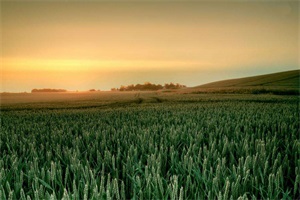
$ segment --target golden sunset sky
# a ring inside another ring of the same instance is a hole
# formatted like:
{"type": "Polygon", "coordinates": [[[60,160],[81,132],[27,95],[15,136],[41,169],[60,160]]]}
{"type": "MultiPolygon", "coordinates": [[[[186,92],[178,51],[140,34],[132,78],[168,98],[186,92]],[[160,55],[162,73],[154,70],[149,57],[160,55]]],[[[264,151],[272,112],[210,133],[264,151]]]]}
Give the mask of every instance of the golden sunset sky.
{"type": "Polygon", "coordinates": [[[87,90],[92,88],[105,90],[122,85],[150,82],[163,84],[169,82],[181,83],[190,87],[217,80],[262,74],[295,69],[299,69],[299,1],[257,1],[253,2],[239,1],[140,1],[117,1],[111,2],[95,1],[1,1],[1,84],[0,91],[20,92],[29,91],[34,88],[61,88],[71,90],[87,90]]]}

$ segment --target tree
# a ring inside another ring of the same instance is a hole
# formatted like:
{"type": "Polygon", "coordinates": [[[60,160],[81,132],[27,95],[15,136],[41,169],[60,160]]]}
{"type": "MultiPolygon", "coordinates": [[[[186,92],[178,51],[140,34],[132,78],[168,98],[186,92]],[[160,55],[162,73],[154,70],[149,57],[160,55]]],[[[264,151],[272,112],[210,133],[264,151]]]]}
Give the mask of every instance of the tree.
{"type": "Polygon", "coordinates": [[[43,89],[32,89],[31,91],[32,93],[43,92],[67,92],[67,90],[63,89],[55,89],[45,88],[43,89]]]}
{"type": "MultiPolygon", "coordinates": [[[[153,84],[149,82],[145,82],[142,86],[142,84],[138,84],[134,85],[133,84],[126,86],[121,85],[120,89],[119,90],[122,91],[156,91],[164,88],[167,89],[177,89],[186,86],[181,85],[177,83],[177,84],[172,83],[168,84],[166,84],[163,86],[159,84],[153,84]]],[[[112,88],[112,91],[114,91],[119,89],[112,88]]]]}

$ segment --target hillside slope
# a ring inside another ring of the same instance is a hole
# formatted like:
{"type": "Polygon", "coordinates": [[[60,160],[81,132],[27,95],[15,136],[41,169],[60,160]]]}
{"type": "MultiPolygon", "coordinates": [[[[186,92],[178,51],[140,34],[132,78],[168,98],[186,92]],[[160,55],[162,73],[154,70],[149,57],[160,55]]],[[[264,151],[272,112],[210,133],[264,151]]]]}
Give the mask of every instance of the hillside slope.
{"type": "Polygon", "coordinates": [[[300,70],[291,70],[293,71],[288,71],[276,73],[261,75],[257,76],[226,80],[209,83],[202,85],[194,87],[195,88],[221,88],[228,87],[233,88],[254,87],[274,88],[291,89],[295,89],[299,88],[300,70]]]}
{"type": "Polygon", "coordinates": [[[262,75],[242,78],[232,79],[213,82],[201,85],[194,87],[190,87],[185,89],[181,89],[178,93],[192,93],[196,94],[207,93],[233,94],[265,94],[288,95],[300,95],[300,70],[291,70],[293,71],[288,71],[276,73],[262,75]]]}

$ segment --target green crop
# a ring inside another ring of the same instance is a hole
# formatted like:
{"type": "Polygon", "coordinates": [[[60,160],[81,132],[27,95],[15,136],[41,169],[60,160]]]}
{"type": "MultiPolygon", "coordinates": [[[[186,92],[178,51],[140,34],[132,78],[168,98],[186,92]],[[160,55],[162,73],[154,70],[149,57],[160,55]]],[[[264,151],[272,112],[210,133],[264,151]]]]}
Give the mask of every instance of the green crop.
{"type": "Polygon", "coordinates": [[[189,97],[161,103],[152,103],[100,108],[80,108],[26,109],[20,110],[8,109],[1,111],[0,156],[0,199],[181,199],[295,199],[300,197],[300,144],[298,100],[292,101],[282,98],[277,101],[275,96],[258,101],[245,100],[234,95],[231,99],[217,98],[211,101],[203,101],[189,97]]]}

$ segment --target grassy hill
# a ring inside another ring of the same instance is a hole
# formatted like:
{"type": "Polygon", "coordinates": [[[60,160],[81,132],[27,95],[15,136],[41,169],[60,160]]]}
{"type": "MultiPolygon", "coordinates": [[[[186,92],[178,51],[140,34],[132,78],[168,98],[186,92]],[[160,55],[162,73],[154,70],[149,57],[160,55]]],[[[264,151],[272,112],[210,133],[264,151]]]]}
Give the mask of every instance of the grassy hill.
{"type": "Polygon", "coordinates": [[[194,87],[189,89],[190,92],[195,93],[208,93],[212,92],[217,93],[249,93],[258,94],[263,93],[286,94],[299,94],[300,84],[299,86],[300,74],[300,70],[291,70],[293,71],[288,71],[276,73],[262,75],[242,78],[233,79],[218,81],[194,87]]]}

